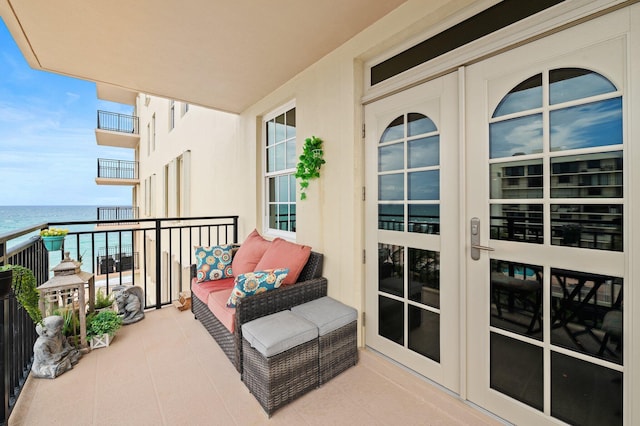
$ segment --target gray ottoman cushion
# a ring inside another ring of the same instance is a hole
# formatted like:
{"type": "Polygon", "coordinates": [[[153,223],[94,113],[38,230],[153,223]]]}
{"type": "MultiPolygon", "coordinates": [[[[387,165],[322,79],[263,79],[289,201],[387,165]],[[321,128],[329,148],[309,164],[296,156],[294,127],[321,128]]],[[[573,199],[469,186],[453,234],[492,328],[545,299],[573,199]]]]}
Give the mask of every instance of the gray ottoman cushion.
{"type": "Polygon", "coordinates": [[[318,327],[320,337],[357,320],[357,310],[327,296],[303,304],[292,307],[291,311],[295,314],[312,322],[318,327]]]}
{"type": "Polygon", "coordinates": [[[277,313],[262,317],[242,325],[242,334],[249,344],[264,356],[269,357],[286,351],[301,344],[308,342],[318,337],[318,330],[315,324],[293,314],[289,311],[282,311],[277,313]]]}

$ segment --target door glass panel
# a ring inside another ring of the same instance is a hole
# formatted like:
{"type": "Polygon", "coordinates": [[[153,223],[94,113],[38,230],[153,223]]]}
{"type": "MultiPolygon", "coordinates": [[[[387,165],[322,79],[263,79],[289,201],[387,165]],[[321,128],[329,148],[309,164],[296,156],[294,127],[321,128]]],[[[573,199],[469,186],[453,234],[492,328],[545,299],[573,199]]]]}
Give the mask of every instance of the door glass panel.
{"type": "Polygon", "coordinates": [[[414,351],[437,362],[440,362],[440,315],[436,313],[409,304],[409,319],[408,323],[409,327],[408,344],[409,349],[414,351]]]}
{"type": "Polygon", "coordinates": [[[393,120],[385,130],[381,136],[380,143],[382,143],[402,139],[404,136],[404,116],[400,116],[393,120]]]}
{"type": "Polygon", "coordinates": [[[402,297],[404,296],[404,248],[400,246],[380,243],[378,250],[379,255],[378,259],[379,265],[378,273],[379,285],[378,287],[379,291],[402,297]]]}
{"type": "Polygon", "coordinates": [[[567,423],[591,426],[612,425],[623,425],[623,376],[622,372],[597,365],[559,353],[551,351],[551,415],[567,423]]]}
{"type": "Polygon", "coordinates": [[[404,303],[384,296],[379,296],[378,299],[379,304],[378,309],[378,315],[379,319],[378,326],[378,334],[400,345],[404,345],[404,303]]]}
{"type": "Polygon", "coordinates": [[[385,146],[378,148],[378,171],[382,172],[387,171],[400,170],[404,169],[404,144],[400,143],[385,146]]]}
{"type": "Polygon", "coordinates": [[[409,227],[408,231],[411,232],[440,235],[440,208],[439,204],[409,204],[408,208],[409,220],[409,227]]]}
{"type": "Polygon", "coordinates": [[[550,104],[554,105],[560,103],[589,97],[611,92],[615,92],[617,89],[610,81],[599,74],[589,70],[578,68],[564,68],[551,70],[549,75],[550,89],[550,104]]]}
{"type": "Polygon", "coordinates": [[[596,147],[622,144],[622,97],[615,98],[561,109],[550,112],[550,129],[551,151],[596,147]]]}
{"type": "Polygon", "coordinates": [[[388,175],[383,175],[379,176],[378,180],[379,192],[379,200],[404,200],[404,174],[390,174],[388,175]]]}
{"type": "Polygon", "coordinates": [[[491,209],[490,238],[493,239],[524,242],[542,244],[544,243],[543,218],[543,204],[492,204],[491,209]]]}
{"type": "Polygon", "coordinates": [[[551,159],[551,198],[623,198],[623,178],[622,174],[623,164],[622,151],[556,157],[551,159]]]}
{"type": "Polygon", "coordinates": [[[385,230],[404,231],[404,204],[378,204],[378,229],[385,230]]]}
{"type": "Polygon", "coordinates": [[[433,136],[429,137],[408,141],[408,167],[411,168],[435,166],[439,165],[439,136],[433,136]]]}
{"type": "Polygon", "coordinates": [[[552,244],[557,245],[615,251],[623,251],[623,230],[622,219],[623,205],[619,204],[551,204],[551,222],[552,244]]]}
{"type": "Polygon", "coordinates": [[[413,172],[408,173],[408,196],[409,200],[438,200],[440,187],[439,170],[433,170],[429,171],[413,172]]]}
{"type": "Polygon", "coordinates": [[[541,153],[543,149],[542,127],[543,125],[542,114],[534,114],[532,115],[491,123],[489,128],[490,134],[490,158],[499,158],[538,153],[541,153]]]}
{"type": "Polygon", "coordinates": [[[493,118],[514,113],[542,107],[542,74],[539,74],[526,80],[518,85],[513,89],[503,98],[494,112],[493,118]]]}
{"type": "Polygon", "coordinates": [[[623,282],[622,278],[551,268],[551,310],[552,314],[551,329],[551,340],[552,344],[607,360],[622,365],[623,330],[622,326],[623,306],[622,288],[623,282]]]}
{"type": "Polygon", "coordinates": [[[440,308],[440,302],[439,297],[440,291],[440,284],[439,280],[440,272],[440,257],[438,252],[413,248],[409,248],[409,299],[435,308],[440,308]]]}
{"type": "Polygon", "coordinates": [[[408,113],[407,116],[408,125],[407,132],[407,137],[409,137],[423,134],[437,131],[436,127],[432,120],[422,114],[416,113],[408,113]]]}
{"type": "Polygon", "coordinates": [[[492,199],[512,199],[535,198],[542,198],[543,194],[543,163],[542,159],[507,162],[495,163],[490,165],[491,181],[491,186],[490,190],[492,199]]]}
{"type": "Polygon", "coordinates": [[[542,340],[542,315],[543,311],[542,290],[542,267],[538,266],[492,259],[491,264],[491,281],[490,297],[491,311],[490,324],[494,327],[542,340]]]}
{"type": "Polygon", "coordinates": [[[543,410],[543,351],[541,347],[530,344],[504,336],[497,333],[490,332],[490,387],[530,406],[539,410],[543,410]]]}

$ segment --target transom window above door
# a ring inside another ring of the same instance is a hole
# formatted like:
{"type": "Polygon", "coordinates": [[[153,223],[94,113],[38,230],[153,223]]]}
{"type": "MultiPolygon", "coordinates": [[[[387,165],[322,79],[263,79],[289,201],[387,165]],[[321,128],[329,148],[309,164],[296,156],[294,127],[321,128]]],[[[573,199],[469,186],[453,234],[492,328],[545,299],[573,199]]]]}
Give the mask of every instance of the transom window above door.
{"type": "Polygon", "coordinates": [[[489,137],[491,216],[491,238],[495,239],[615,251],[623,251],[623,174],[622,95],[615,85],[601,74],[581,68],[559,68],[537,74],[521,82],[501,99],[490,120],[489,137]]]}
{"type": "Polygon", "coordinates": [[[433,234],[440,234],[440,137],[437,127],[431,119],[423,114],[410,112],[397,117],[387,127],[379,140],[378,155],[378,229],[433,234]]]}

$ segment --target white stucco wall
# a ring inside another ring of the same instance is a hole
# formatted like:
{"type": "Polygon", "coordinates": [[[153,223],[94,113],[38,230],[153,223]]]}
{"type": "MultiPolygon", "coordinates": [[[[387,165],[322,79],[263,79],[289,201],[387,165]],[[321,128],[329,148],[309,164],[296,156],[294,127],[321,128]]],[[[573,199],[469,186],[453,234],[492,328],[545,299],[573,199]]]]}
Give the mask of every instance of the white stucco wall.
{"type": "MultiPolygon", "coordinates": [[[[291,100],[296,101],[296,118],[299,154],[305,138],[314,135],[323,139],[326,164],[322,167],[320,179],[311,181],[306,200],[297,202],[297,242],[309,245],[315,250],[325,254],[324,274],[329,280],[329,295],[362,311],[363,307],[364,270],[362,261],[364,244],[364,204],[362,200],[362,188],[364,183],[362,125],[363,120],[361,100],[364,88],[364,62],[416,36],[445,17],[467,5],[473,1],[442,1],[410,1],[352,39],[242,113],[240,119],[240,142],[250,164],[256,164],[258,168],[253,175],[244,176],[242,186],[255,184],[255,225],[246,216],[241,227],[241,239],[256,226],[261,231],[263,226],[260,208],[262,183],[259,177],[262,158],[253,158],[253,153],[261,154],[261,117],[291,100]]],[[[251,205],[243,205],[242,211],[251,212],[251,205]]],[[[376,253],[369,253],[369,259],[376,259],[376,253]]],[[[377,197],[369,192],[368,197],[377,197]]]]}

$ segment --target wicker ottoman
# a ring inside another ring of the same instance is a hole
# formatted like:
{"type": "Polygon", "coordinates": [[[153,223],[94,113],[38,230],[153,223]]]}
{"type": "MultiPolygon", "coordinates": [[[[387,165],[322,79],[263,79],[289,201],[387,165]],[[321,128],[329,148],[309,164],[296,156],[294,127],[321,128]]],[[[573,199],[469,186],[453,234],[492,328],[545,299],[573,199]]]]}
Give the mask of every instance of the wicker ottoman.
{"type": "Polygon", "coordinates": [[[243,342],[243,363],[242,380],[269,416],[277,409],[309,391],[318,387],[318,329],[314,324],[287,311],[283,311],[248,322],[242,326],[243,342]]]}
{"type": "Polygon", "coordinates": [[[329,297],[323,297],[304,304],[295,306],[291,309],[292,313],[315,323],[319,330],[319,384],[322,385],[348,368],[355,365],[358,361],[357,338],[357,311],[353,308],[346,305],[329,297]]]}

